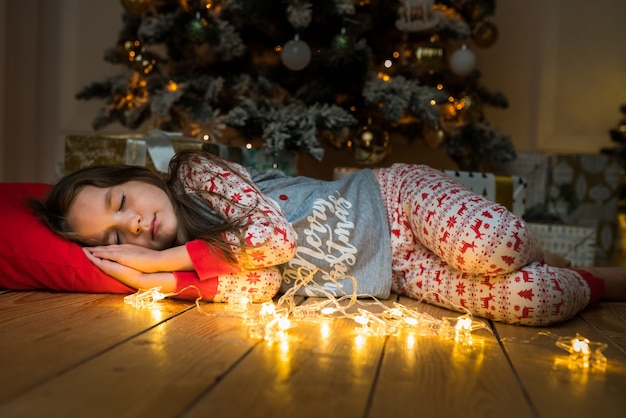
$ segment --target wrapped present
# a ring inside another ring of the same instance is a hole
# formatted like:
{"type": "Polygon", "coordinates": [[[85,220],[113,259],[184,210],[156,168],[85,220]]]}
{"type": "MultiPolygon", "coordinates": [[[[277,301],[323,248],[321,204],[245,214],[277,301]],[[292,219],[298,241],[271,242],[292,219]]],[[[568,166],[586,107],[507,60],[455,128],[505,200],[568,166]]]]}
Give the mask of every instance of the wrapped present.
{"type": "Polygon", "coordinates": [[[548,185],[550,170],[550,162],[551,158],[549,154],[536,152],[519,152],[515,160],[504,163],[492,163],[491,168],[495,174],[512,175],[517,175],[522,177],[527,181],[526,204],[526,211],[533,210],[545,210],[548,193],[548,185]]]}
{"type": "Polygon", "coordinates": [[[294,176],[296,175],[296,156],[295,152],[284,150],[276,155],[269,153],[264,148],[255,148],[249,149],[245,148],[242,150],[243,154],[243,165],[249,168],[253,168],[261,171],[265,171],[273,169],[281,171],[287,175],[294,176]]]}
{"type": "Polygon", "coordinates": [[[527,185],[526,181],[523,177],[515,175],[510,176],[498,175],[491,173],[485,173],[462,171],[443,170],[445,173],[476,193],[486,198],[502,205],[518,216],[522,216],[525,210],[525,204],[527,192],[526,189],[527,185]]]}
{"type": "Polygon", "coordinates": [[[167,173],[169,161],[175,153],[187,149],[201,149],[205,141],[193,138],[185,137],[181,134],[158,131],[152,131],[146,135],[89,136],[73,135],[67,136],[65,142],[65,165],[64,170],[66,174],[70,173],[84,167],[103,164],[127,164],[144,166],[156,172],[167,173]]]}
{"type": "Polygon", "coordinates": [[[548,211],[557,215],[565,225],[589,227],[595,228],[597,233],[596,250],[596,258],[611,258],[619,246],[620,239],[617,215],[621,180],[622,165],[620,160],[615,156],[603,154],[556,154],[551,157],[551,169],[548,199],[548,211]]]}
{"type": "Polygon", "coordinates": [[[528,226],[535,234],[544,250],[563,256],[572,262],[572,267],[581,267],[594,265],[596,252],[596,228],[554,224],[529,223],[528,226]]]}
{"type": "Polygon", "coordinates": [[[216,143],[217,142],[206,142],[203,148],[207,151],[224,159],[238,163],[246,167],[261,171],[274,170],[279,170],[287,175],[294,176],[296,175],[297,166],[296,153],[285,150],[275,155],[260,147],[248,148],[244,146],[234,146],[216,143]]]}

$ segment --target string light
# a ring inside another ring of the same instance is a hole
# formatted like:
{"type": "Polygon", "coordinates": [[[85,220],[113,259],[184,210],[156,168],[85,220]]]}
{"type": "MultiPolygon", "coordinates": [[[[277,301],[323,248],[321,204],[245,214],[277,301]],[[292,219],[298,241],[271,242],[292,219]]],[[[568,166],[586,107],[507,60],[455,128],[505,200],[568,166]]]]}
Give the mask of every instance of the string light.
{"type": "MultiPolygon", "coordinates": [[[[475,321],[469,311],[457,317],[445,317],[438,319],[428,314],[395,302],[389,307],[370,295],[347,294],[340,296],[333,295],[312,279],[319,269],[310,271],[300,268],[291,288],[280,297],[276,304],[269,302],[254,304],[247,293],[231,293],[226,296],[226,314],[241,316],[248,329],[248,336],[253,339],[261,339],[271,343],[287,344],[288,330],[296,326],[299,321],[319,321],[321,334],[324,339],[330,334],[329,320],[341,318],[353,320],[355,324],[355,347],[363,347],[367,337],[378,337],[397,336],[402,331],[410,332],[408,346],[413,348],[416,336],[431,336],[455,342],[455,346],[470,351],[477,343],[472,332],[482,329],[492,332],[484,321],[475,321]],[[297,291],[305,286],[310,294],[318,296],[318,301],[301,305],[296,304],[297,291]]],[[[608,346],[604,343],[593,342],[577,333],[575,337],[560,337],[548,332],[540,332],[530,340],[520,341],[513,337],[500,339],[503,341],[529,343],[539,336],[547,336],[555,339],[557,347],[569,352],[567,363],[570,370],[584,370],[605,371],[608,362],[603,352],[608,346]]],[[[176,295],[160,293],[160,286],[147,290],[141,290],[124,298],[125,304],[140,309],[154,308],[164,298],[176,295]]],[[[356,290],[356,278],[344,274],[322,271],[325,278],[335,284],[334,288],[341,289],[340,280],[351,279],[356,290]]],[[[208,314],[201,309],[200,297],[195,301],[199,310],[208,315],[216,315],[220,313],[208,314]]],[[[455,307],[463,312],[463,307],[455,307]]],[[[480,349],[480,342],[475,349],[480,349]]]]}
{"type": "Polygon", "coordinates": [[[601,371],[605,371],[608,360],[602,352],[608,347],[606,343],[593,342],[577,333],[574,338],[557,339],[556,345],[570,353],[569,358],[570,365],[584,369],[592,368],[601,371]]]}
{"type": "Polygon", "coordinates": [[[161,287],[156,287],[146,290],[139,290],[137,293],[125,296],[124,299],[124,303],[127,305],[132,306],[138,309],[151,309],[156,307],[158,302],[163,299],[167,297],[167,295],[160,292],[161,287]]]}
{"type": "Polygon", "coordinates": [[[602,352],[609,346],[605,343],[597,342],[593,342],[578,333],[573,337],[569,336],[565,337],[558,336],[550,332],[543,331],[538,333],[529,340],[518,340],[514,337],[510,337],[501,339],[503,342],[507,341],[521,343],[530,343],[540,336],[545,336],[554,339],[556,346],[570,353],[565,361],[559,358],[555,359],[555,364],[564,365],[571,371],[584,371],[605,372],[608,362],[608,360],[602,352]]]}
{"type": "Polygon", "coordinates": [[[246,312],[249,308],[252,302],[250,298],[247,294],[235,293],[230,293],[225,296],[227,301],[226,308],[227,311],[240,312],[246,312]]]}

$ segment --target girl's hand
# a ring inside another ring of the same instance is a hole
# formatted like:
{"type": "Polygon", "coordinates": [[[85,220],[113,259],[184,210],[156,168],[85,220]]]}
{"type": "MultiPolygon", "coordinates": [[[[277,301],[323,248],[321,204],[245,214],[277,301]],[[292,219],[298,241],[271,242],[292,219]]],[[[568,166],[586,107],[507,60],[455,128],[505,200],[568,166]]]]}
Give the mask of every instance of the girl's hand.
{"type": "Polygon", "coordinates": [[[139,283],[142,272],[106,258],[103,258],[93,255],[89,248],[84,248],[83,250],[87,256],[88,259],[101,270],[105,273],[111,276],[125,284],[135,288],[139,287],[135,285],[139,283]]]}
{"type": "Polygon", "coordinates": [[[153,250],[145,247],[129,244],[123,244],[119,245],[114,245],[91,247],[87,247],[84,249],[96,257],[112,261],[145,273],[167,272],[180,271],[190,271],[194,269],[190,258],[184,245],[161,250],[153,250]]]}
{"type": "MultiPolygon", "coordinates": [[[[160,257],[160,251],[150,249],[145,247],[129,244],[123,244],[119,245],[114,245],[91,247],[84,248],[86,253],[102,261],[108,261],[115,262],[118,266],[130,268],[138,272],[151,273],[162,271],[159,265],[160,257]]],[[[98,263],[93,262],[99,267],[98,263]]],[[[103,263],[108,266],[109,263],[103,263]]]]}
{"type": "Polygon", "coordinates": [[[176,281],[173,273],[146,273],[111,260],[106,258],[101,258],[94,255],[89,248],[83,248],[83,250],[89,260],[101,270],[105,273],[111,276],[127,286],[137,289],[149,289],[155,287],[161,287],[161,291],[166,292],[170,292],[174,290],[176,285],[176,281]]]}

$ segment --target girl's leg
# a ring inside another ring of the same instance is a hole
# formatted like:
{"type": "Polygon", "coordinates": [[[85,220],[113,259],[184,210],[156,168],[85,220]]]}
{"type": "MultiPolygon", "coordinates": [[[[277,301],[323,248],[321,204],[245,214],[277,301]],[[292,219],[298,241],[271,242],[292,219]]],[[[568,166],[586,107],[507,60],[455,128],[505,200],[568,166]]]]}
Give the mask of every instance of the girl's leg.
{"type": "Polygon", "coordinates": [[[443,173],[426,166],[395,165],[391,168],[381,170],[379,176],[383,196],[386,203],[392,242],[392,265],[394,277],[394,291],[449,308],[460,310],[466,309],[474,314],[505,322],[529,325],[545,325],[569,318],[587,305],[590,299],[590,288],[578,273],[570,270],[553,268],[540,264],[542,252],[535,237],[520,219],[501,206],[474,194],[443,173]]]}
{"type": "Polygon", "coordinates": [[[392,235],[403,241],[421,243],[449,265],[460,271],[468,273],[499,274],[515,271],[533,261],[541,261],[542,252],[537,240],[523,221],[500,205],[475,194],[442,172],[423,165],[396,164],[390,168],[380,170],[379,180],[389,219],[392,235]]]}
{"type": "Polygon", "coordinates": [[[427,250],[421,252],[416,249],[414,258],[402,260],[399,264],[406,268],[394,270],[393,290],[410,297],[462,312],[466,309],[474,315],[480,316],[503,322],[524,325],[548,325],[565,320],[573,316],[587,305],[590,299],[590,288],[578,273],[569,269],[557,268],[534,262],[515,272],[492,276],[463,273],[451,267],[427,250]]]}

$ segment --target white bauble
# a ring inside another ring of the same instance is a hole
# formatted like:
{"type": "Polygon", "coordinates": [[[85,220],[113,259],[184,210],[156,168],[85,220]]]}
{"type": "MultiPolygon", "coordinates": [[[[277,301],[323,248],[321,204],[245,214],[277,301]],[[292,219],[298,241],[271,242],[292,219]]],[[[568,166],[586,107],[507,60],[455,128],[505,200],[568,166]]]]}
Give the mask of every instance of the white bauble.
{"type": "Polygon", "coordinates": [[[475,54],[464,45],[460,49],[456,50],[450,57],[450,67],[454,73],[460,76],[464,76],[470,73],[474,69],[476,62],[475,54]]]}
{"type": "Polygon", "coordinates": [[[283,47],[281,54],[281,59],[284,65],[291,70],[296,71],[302,70],[310,63],[311,57],[311,50],[307,43],[298,39],[288,41],[283,47]]]}

